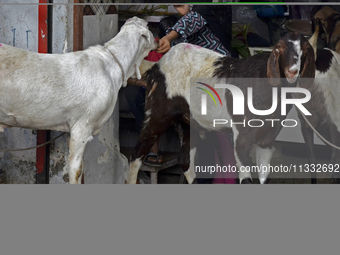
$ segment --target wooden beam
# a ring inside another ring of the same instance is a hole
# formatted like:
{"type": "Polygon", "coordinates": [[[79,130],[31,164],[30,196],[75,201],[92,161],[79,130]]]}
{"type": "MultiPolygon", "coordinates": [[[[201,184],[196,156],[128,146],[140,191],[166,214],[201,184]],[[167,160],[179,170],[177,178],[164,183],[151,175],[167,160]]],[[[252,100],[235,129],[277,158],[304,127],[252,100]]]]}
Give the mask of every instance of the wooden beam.
{"type": "Polygon", "coordinates": [[[82,3],[82,0],[74,0],[75,6],[74,4],[74,13],[73,32],[73,51],[76,51],[83,50],[83,10],[84,6],[82,5],[76,5],[78,3],[82,3]]]}
{"type": "MultiPolygon", "coordinates": [[[[39,5],[38,8],[38,53],[48,53],[48,32],[49,34],[48,27],[48,5],[39,5]]],[[[49,158],[47,146],[44,146],[36,149],[36,184],[43,184],[48,183],[49,175],[49,158]]],[[[37,145],[41,144],[46,142],[48,138],[48,131],[42,130],[38,130],[37,135],[37,145]]],[[[48,3],[48,0],[39,0],[39,3],[48,3]]]]}

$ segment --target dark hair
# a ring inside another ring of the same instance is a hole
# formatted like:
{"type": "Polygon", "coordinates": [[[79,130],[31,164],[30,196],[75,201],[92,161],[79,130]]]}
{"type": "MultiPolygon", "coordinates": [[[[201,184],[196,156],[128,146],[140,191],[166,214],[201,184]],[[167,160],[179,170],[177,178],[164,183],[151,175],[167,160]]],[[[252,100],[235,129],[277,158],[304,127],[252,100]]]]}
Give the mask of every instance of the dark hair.
{"type": "Polygon", "coordinates": [[[180,18],[178,15],[172,15],[167,17],[166,17],[160,20],[158,30],[158,37],[161,38],[165,36],[166,34],[166,32],[169,28],[174,26],[180,18]]]}

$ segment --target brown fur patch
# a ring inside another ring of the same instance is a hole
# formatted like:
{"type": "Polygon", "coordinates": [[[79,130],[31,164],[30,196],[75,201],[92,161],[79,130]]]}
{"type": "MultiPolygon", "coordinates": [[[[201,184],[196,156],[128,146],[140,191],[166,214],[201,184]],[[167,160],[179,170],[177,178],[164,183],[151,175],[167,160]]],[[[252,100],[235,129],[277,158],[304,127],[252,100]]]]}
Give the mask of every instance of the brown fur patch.
{"type": "Polygon", "coordinates": [[[158,84],[156,83],[158,82],[154,82],[152,88],[149,93],[148,96],[149,98],[150,96],[155,90],[158,84]]]}
{"type": "Polygon", "coordinates": [[[77,182],[79,178],[82,173],[82,165],[80,165],[80,167],[76,172],[75,179],[77,182]]]}
{"type": "Polygon", "coordinates": [[[340,41],[338,41],[337,45],[336,43],[335,51],[338,53],[340,53],[340,41]]]}
{"type": "Polygon", "coordinates": [[[315,14],[315,19],[321,19],[322,23],[324,21],[332,15],[337,13],[337,11],[330,7],[326,6],[324,7],[319,11],[315,14]]]}
{"type": "Polygon", "coordinates": [[[333,32],[331,40],[333,40],[333,38],[338,37],[338,36],[340,33],[340,25],[338,20],[338,23],[337,23],[335,28],[333,32]]]}

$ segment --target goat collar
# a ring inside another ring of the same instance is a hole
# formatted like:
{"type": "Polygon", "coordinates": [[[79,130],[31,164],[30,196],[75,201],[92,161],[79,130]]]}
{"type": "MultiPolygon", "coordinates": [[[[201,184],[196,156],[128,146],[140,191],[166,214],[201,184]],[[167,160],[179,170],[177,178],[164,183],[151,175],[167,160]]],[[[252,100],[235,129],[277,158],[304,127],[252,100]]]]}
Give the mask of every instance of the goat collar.
{"type": "Polygon", "coordinates": [[[120,68],[122,73],[123,85],[125,81],[125,77],[124,72],[122,66],[116,57],[107,47],[108,46],[104,46],[105,49],[106,47],[106,49],[111,55],[115,61],[116,61],[120,68]]]}

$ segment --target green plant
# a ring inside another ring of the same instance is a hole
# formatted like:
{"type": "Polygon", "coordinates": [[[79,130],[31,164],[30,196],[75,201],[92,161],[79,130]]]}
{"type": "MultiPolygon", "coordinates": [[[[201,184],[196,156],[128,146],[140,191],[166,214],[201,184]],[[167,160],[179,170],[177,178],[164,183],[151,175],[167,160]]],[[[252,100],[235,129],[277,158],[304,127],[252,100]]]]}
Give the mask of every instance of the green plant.
{"type": "Polygon", "coordinates": [[[159,10],[163,10],[163,12],[167,12],[168,8],[169,5],[151,5],[151,8],[149,5],[145,5],[144,8],[138,9],[142,6],[138,5],[140,6],[131,5],[133,6],[129,6],[127,10],[129,12],[133,11],[132,9],[136,9],[134,11],[137,12],[138,12],[142,15],[160,15],[159,12],[159,10]]]}
{"type": "Polygon", "coordinates": [[[250,23],[246,25],[234,24],[232,26],[232,34],[231,47],[235,49],[241,56],[245,58],[250,56],[249,45],[248,46],[247,36],[251,28],[250,26],[251,24],[250,23]],[[236,38],[241,35],[244,41],[244,42],[236,38]]]}
{"type": "Polygon", "coordinates": [[[168,9],[168,5],[156,5],[158,6],[151,5],[151,8],[149,8],[149,5],[147,5],[142,9],[141,10],[142,14],[145,15],[151,15],[158,10],[163,9],[165,11],[169,10],[168,9]]]}

